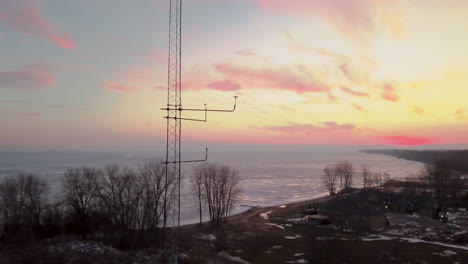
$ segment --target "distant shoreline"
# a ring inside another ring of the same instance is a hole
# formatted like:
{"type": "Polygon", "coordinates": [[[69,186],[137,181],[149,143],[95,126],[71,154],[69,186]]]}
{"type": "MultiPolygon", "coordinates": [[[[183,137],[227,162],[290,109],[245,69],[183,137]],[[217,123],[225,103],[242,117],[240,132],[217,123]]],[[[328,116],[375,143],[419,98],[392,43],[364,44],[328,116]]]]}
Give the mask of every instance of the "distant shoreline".
{"type": "Polygon", "coordinates": [[[455,169],[459,171],[464,173],[468,173],[468,165],[465,160],[468,160],[468,150],[416,150],[394,149],[378,149],[376,150],[361,150],[361,152],[369,154],[377,154],[390,156],[395,157],[401,159],[419,162],[426,163],[430,163],[436,160],[444,160],[450,162],[451,166],[455,169]]]}

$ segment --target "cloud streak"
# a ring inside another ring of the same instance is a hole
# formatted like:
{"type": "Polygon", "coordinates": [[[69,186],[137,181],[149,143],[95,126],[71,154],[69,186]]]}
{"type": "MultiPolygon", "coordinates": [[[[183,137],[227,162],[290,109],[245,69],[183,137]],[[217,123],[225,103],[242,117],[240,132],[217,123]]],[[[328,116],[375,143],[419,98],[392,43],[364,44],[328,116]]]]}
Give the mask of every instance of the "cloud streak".
{"type": "Polygon", "coordinates": [[[228,80],[224,80],[220,81],[216,81],[208,84],[207,87],[217,90],[222,91],[237,91],[242,89],[242,86],[239,84],[235,82],[228,80]]]}
{"type": "Polygon", "coordinates": [[[400,100],[400,96],[396,93],[394,85],[386,84],[382,86],[383,92],[381,93],[381,97],[385,100],[392,102],[396,102],[400,100]]]}
{"type": "Polygon", "coordinates": [[[134,86],[130,86],[117,83],[110,81],[109,81],[104,84],[104,85],[107,89],[120,92],[135,92],[139,89],[134,86]]]}
{"type": "Polygon", "coordinates": [[[419,137],[401,136],[381,136],[383,137],[379,137],[379,139],[383,140],[385,143],[394,145],[411,146],[422,145],[426,145],[432,143],[432,140],[428,138],[419,137]]]}
{"type": "Polygon", "coordinates": [[[309,18],[312,14],[327,21],[337,29],[337,30],[357,44],[367,46],[374,33],[380,30],[384,30],[395,36],[402,37],[407,36],[402,23],[403,16],[400,6],[400,1],[396,0],[362,0],[358,1],[354,0],[296,0],[293,4],[287,1],[281,0],[257,0],[258,5],[265,10],[302,18],[309,18]]]}
{"type": "Polygon", "coordinates": [[[14,88],[25,90],[37,90],[49,86],[56,84],[56,80],[52,73],[51,68],[45,65],[39,64],[30,64],[16,70],[3,72],[0,72],[0,88],[5,88],[9,89],[14,88]]]}
{"type": "Polygon", "coordinates": [[[369,94],[367,93],[355,91],[347,87],[342,86],[340,89],[344,92],[350,95],[358,97],[369,97],[369,94]]]}
{"type": "Polygon", "coordinates": [[[55,45],[65,49],[72,50],[76,48],[75,42],[72,38],[56,29],[42,14],[38,6],[39,1],[31,0],[16,0],[12,1],[4,0],[0,2],[0,23],[17,31],[38,37],[44,38],[55,44],[55,45]]]}
{"type": "Polygon", "coordinates": [[[302,133],[308,135],[320,133],[349,133],[357,127],[353,124],[339,124],[335,122],[322,122],[318,125],[310,124],[304,124],[290,123],[284,126],[269,126],[259,127],[253,126],[253,128],[273,131],[282,132],[290,134],[302,133]]]}
{"type": "Polygon", "coordinates": [[[213,65],[214,69],[219,73],[223,75],[227,78],[236,80],[249,86],[249,88],[266,88],[291,91],[299,93],[314,92],[329,92],[329,87],[321,83],[312,77],[303,66],[296,67],[308,77],[306,78],[286,68],[279,70],[270,69],[266,68],[256,69],[224,63],[213,65]]]}

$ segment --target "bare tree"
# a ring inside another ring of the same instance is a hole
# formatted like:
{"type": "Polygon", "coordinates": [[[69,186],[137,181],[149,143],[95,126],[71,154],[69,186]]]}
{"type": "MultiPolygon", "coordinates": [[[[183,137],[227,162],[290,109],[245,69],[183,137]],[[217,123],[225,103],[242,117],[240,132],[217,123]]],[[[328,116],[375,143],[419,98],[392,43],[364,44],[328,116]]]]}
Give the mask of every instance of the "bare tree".
{"type": "Polygon", "coordinates": [[[372,177],[372,181],[374,186],[375,187],[379,188],[383,182],[383,174],[381,173],[373,173],[372,177]]]}
{"type": "Polygon", "coordinates": [[[2,209],[2,220],[5,233],[6,232],[10,232],[12,228],[12,224],[18,226],[22,218],[23,209],[24,201],[24,196],[20,195],[20,192],[18,183],[17,178],[11,177],[4,178],[0,184],[0,205],[2,209]]]}
{"type": "Polygon", "coordinates": [[[227,166],[219,166],[215,164],[205,164],[196,168],[195,171],[200,174],[201,182],[201,189],[202,195],[199,196],[203,197],[208,208],[210,219],[213,222],[219,223],[227,220],[230,215],[233,206],[240,192],[239,183],[239,178],[238,173],[227,166]]]}
{"type": "Polygon", "coordinates": [[[41,225],[41,219],[42,213],[46,205],[47,200],[48,196],[49,188],[45,180],[41,179],[35,175],[29,174],[18,174],[18,181],[20,189],[20,195],[24,196],[24,203],[23,205],[26,212],[30,217],[33,225],[41,225]]]}
{"type": "Polygon", "coordinates": [[[370,169],[369,165],[365,164],[362,164],[361,169],[362,176],[363,180],[363,188],[369,188],[372,186],[372,182],[370,169]]]}
{"type": "Polygon", "coordinates": [[[440,159],[430,163],[426,164],[423,173],[423,177],[426,178],[430,186],[434,191],[434,196],[441,207],[445,201],[450,193],[451,197],[456,199],[459,195],[461,188],[461,174],[454,169],[451,165],[450,161],[441,159],[440,159]]]}
{"type": "Polygon", "coordinates": [[[99,187],[98,180],[102,176],[103,172],[93,168],[84,167],[82,168],[71,168],[66,171],[62,180],[64,204],[68,207],[72,209],[74,214],[80,219],[86,221],[86,218],[91,207],[95,206],[98,200],[99,187]]]}
{"type": "Polygon", "coordinates": [[[101,179],[100,183],[101,187],[98,194],[102,205],[114,224],[119,228],[126,230],[137,228],[137,219],[139,211],[139,205],[142,194],[141,182],[135,172],[128,169],[120,170],[118,166],[114,164],[106,167],[104,176],[101,179]]]}
{"type": "Polygon", "coordinates": [[[241,191],[238,185],[240,181],[240,179],[237,171],[231,169],[225,165],[220,167],[219,172],[219,178],[221,178],[221,205],[222,209],[221,212],[220,217],[226,220],[230,217],[231,211],[233,207],[234,203],[238,196],[241,191]]]}
{"type": "Polygon", "coordinates": [[[140,170],[141,179],[143,184],[142,188],[141,209],[140,221],[143,222],[139,225],[143,228],[156,229],[160,223],[164,213],[163,209],[164,195],[167,186],[165,186],[165,165],[161,162],[147,162],[140,170]]]}
{"type": "Polygon", "coordinates": [[[354,169],[352,164],[348,162],[344,162],[339,164],[340,170],[342,174],[341,174],[343,178],[343,188],[346,189],[352,187],[353,183],[354,169]]]}
{"type": "Polygon", "coordinates": [[[202,223],[202,210],[203,190],[204,186],[203,185],[203,181],[204,167],[202,166],[198,166],[193,169],[193,173],[191,179],[190,178],[191,181],[192,191],[197,198],[198,199],[199,215],[199,219],[201,225],[202,223]]]}
{"type": "Polygon", "coordinates": [[[337,173],[334,167],[327,165],[324,169],[324,174],[322,177],[322,181],[325,186],[329,192],[330,195],[334,195],[336,192],[336,188],[337,182],[336,182],[338,174],[337,173]]]}
{"type": "Polygon", "coordinates": [[[10,177],[4,178],[0,185],[0,203],[2,207],[2,218],[4,225],[4,231],[14,233],[18,231],[22,226],[39,227],[42,225],[42,218],[46,205],[49,188],[46,182],[35,175],[21,173],[14,177],[10,177]]]}

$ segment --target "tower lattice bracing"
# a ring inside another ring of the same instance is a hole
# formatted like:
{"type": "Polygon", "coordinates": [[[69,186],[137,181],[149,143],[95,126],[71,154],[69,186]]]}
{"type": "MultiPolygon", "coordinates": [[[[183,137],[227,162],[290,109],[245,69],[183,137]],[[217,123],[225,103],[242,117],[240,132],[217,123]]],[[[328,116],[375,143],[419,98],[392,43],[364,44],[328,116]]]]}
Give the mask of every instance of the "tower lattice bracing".
{"type": "MultiPolygon", "coordinates": [[[[166,160],[166,173],[165,178],[166,186],[172,186],[171,190],[166,190],[164,202],[164,229],[169,225],[175,227],[179,225],[180,219],[180,189],[180,185],[181,131],[181,110],[182,106],[181,87],[181,22],[182,0],[170,0],[169,29],[168,73],[168,86],[166,115],[167,125],[166,160]],[[171,223],[166,222],[171,219],[171,223]],[[173,198],[167,197],[172,196],[173,198]]],[[[172,263],[176,262],[178,229],[174,228],[166,238],[167,244],[166,249],[169,256],[173,258],[172,263]]]]}

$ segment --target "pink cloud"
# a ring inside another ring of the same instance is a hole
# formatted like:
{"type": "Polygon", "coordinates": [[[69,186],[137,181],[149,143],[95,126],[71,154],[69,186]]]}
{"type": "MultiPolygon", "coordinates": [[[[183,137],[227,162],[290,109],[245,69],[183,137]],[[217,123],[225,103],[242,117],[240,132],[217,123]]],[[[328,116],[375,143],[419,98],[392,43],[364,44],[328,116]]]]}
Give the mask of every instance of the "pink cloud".
{"type": "Polygon", "coordinates": [[[62,48],[72,50],[76,48],[76,44],[72,38],[63,33],[61,33],[51,24],[50,24],[42,14],[38,6],[42,1],[26,0],[16,0],[12,1],[0,1],[0,23],[12,28],[20,32],[47,39],[56,45],[62,48]]]}
{"type": "Polygon", "coordinates": [[[343,91],[347,93],[348,94],[359,97],[369,97],[369,94],[367,93],[355,91],[347,87],[342,86],[341,89],[343,91]]]}
{"type": "Polygon", "coordinates": [[[316,48],[312,51],[319,55],[332,58],[336,60],[339,64],[338,68],[345,77],[352,82],[356,84],[363,85],[368,85],[371,81],[371,77],[374,71],[378,68],[378,64],[373,59],[366,55],[362,55],[358,58],[354,58],[341,54],[329,51],[325,49],[321,48],[316,48]]]}
{"type": "Polygon", "coordinates": [[[28,90],[36,90],[48,86],[53,85],[57,82],[55,78],[52,74],[51,68],[45,65],[35,64],[30,64],[32,65],[27,65],[22,68],[17,70],[4,72],[0,72],[0,83],[1,87],[10,88],[18,88],[28,90]]]}
{"type": "Polygon", "coordinates": [[[351,131],[357,127],[352,124],[339,124],[335,122],[323,122],[319,125],[309,124],[301,124],[291,123],[287,125],[283,126],[273,126],[257,127],[253,126],[253,128],[265,130],[275,131],[287,133],[292,134],[298,133],[302,133],[308,135],[318,133],[347,133],[351,131]]]}
{"type": "Polygon", "coordinates": [[[394,35],[402,36],[405,34],[402,19],[401,9],[399,7],[399,1],[387,0],[311,0],[296,0],[292,3],[288,1],[280,0],[256,0],[260,7],[266,10],[303,18],[308,18],[313,14],[327,21],[347,37],[360,44],[367,44],[373,33],[383,29],[394,35]]]}
{"type": "Polygon", "coordinates": [[[294,91],[298,93],[313,92],[329,92],[329,87],[311,79],[311,73],[305,74],[304,71],[305,71],[304,67],[297,67],[310,79],[306,81],[302,76],[293,73],[289,70],[285,68],[280,70],[266,69],[267,68],[259,69],[254,69],[227,64],[216,64],[214,66],[215,70],[230,79],[234,79],[238,81],[246,84],[250,87],[261,88],[279,89],[284,90],[294,91]]]}
{"type": "Polygon", "coordinates": [[[117,81],[108,81],[104,83],[105,88],[116,91],[125,92],[135,92],[140,90],[153,88],[154,89],[166,89],[167,85],[161,85],[161,83],[166,82],[166,78],[161,75],[151,67],[138,67],[134,66],[129,69],[120,73],[123,76],[123,80],[117,81]]]}
{"type": "Polygon", "coordinates": [[[401,136],[381,136],[383,137],[379,137],[379,138],[384,140],[386,143],[394,145],[412,146],[419,145],[426,145],[432,142],[432,140],[428,138],[417,137],[401,136]]]}
{"type": "Polygon", "coordinates": [[[381,97],[387,101],[396,102],[400,100],[400,97],[396,94],[395,87],[389,84],[386,84],[382,86],[383,92],[381,93],[381,97]]]}
{"type": "Polygon", "coordinates": [[[210,83],[207,86],[210,88],[222,91],[236,91],[242,89],[242,86],[239,84],[235,82],[228,80],[221,80],[223,81],[218,81],[210,83]]]}
{"type": "Polygon", "coordinates": [[[124,92],[134,92],[138,90],[138,88],[131,86],[124,85],[120,84],[110,81],[109,81],[104,84],[104,85],[107,89],[115,91],[124,92]]]}

